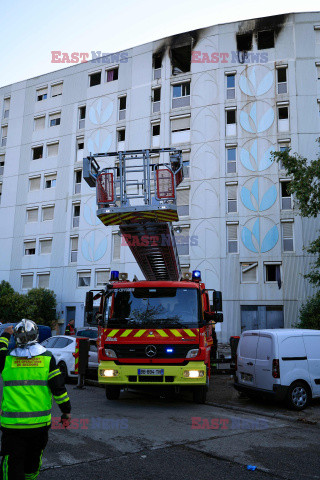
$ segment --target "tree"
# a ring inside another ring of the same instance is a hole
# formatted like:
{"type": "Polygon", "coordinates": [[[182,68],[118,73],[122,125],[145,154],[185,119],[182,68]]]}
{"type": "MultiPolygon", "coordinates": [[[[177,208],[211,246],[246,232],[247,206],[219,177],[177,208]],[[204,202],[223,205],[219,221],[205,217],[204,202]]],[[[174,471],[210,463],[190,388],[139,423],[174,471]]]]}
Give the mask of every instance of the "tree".
{"type": "Polygon", "coordinates": [[[300,310],[300,322],[298,326],[299,328],[303,328],[314,329],[320,330],[320,292],[317,292],[313,297],[309,298],[305,304],[303,304],[300,310]]]}
{"type": "MultiPolygon", "coordinates": [[[[303,217],[317,217],[320,212],[320,155],[314,160],[309,161],[296,153],[291,154],[291,148],[281,152],[273,152],[272,155],[277,162],[281,162],[292,179],[288,188],[289,192],[295,195],[295,199],[300,212],[303,217]]],[[[316,287],[320,287],[320,236],[306,248],[307,252],[315,256],[315,262],[310,273],[304,276],[316,287]]]]}
{"type": "Polygon", "coordinates": [[[47,325],[51,327],[56,320],[56,296],[54,292],[50,290],[42,288],[36,288],[29,290],[26,296],[27,304],[27,318],[34,321],[38,324],[47,325]]]}

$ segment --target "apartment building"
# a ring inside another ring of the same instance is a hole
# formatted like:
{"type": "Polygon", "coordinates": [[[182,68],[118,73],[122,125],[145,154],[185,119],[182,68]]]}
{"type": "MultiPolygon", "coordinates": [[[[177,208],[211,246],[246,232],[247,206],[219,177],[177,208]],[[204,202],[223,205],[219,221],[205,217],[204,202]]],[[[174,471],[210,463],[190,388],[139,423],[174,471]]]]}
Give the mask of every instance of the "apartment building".
{"type": "MultiPolygon", "coordinates": [[[[290,14],[218,25],[170,37],[4,87],[0,89],[0,217],[1,221],[0,278],[9,281],[16,290],[24,292],[35,286],[53,289],[57,296],[59,317],[62,324],[75,317],[77,327],[83,325],[85,292],[90,288],[103,288],[112,269],[129,272],[129,278],[142,276],[128,248],[123,244],[116,228],[105,228],[96,217],[95,192],[82,180],[82,159],[90,153],[168,146],[180,148],[183,152],[185,179],[178,189],[179,222],[175,225],[181,264],[184,271],[200,269],[207,287],[223,291],[225,321],[219,328],[219,338],[223,341],[247,328],[292,326],[296,323],[301,304],[312,291],[303,274],[309,271],[312,260],[302,248],[315,238],[319,220],[301,218],[288,191],[289,178],[282,166],[273,162],[270,151],[289,148],[311,159],[317,155],[320,120],[320,13],[290,14]]],[[[107,166],[110,159],[100,163],[107,166]]]]}

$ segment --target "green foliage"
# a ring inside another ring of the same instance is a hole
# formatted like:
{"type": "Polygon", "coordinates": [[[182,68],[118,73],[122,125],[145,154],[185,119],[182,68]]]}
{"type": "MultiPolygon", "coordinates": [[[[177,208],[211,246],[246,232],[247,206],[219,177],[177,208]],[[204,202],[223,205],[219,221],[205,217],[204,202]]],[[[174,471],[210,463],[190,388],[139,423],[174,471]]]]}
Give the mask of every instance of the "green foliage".
{"type": "Polygon", "coordinates": [[[51,326],[56,321],[56,297],[53,291],[41,288],[36,288],[31,290],[25,295],[20,294],[14,290],[8,282],[2,281],[0,284],[0,321],[3,323],[15,323],[19,321],[23,318],[27,318],[32,320],[39,324],[51,326]]]}
{"type": "Polygon", "coordinates": [[[306,304],[303,304],[300,310],[300,322],[298,326],[300,328],[315,329],[320,330],[320,291],[317,294],[307,300],[306,304]]]}
{"type": "MultiPolygon", "coordinates": [[[[288,190],[295,196],[295,200],[300,212],[303,217],[317,217],[320,212],[320,155],[314,160],[309,161],[296,153],[291,154],[291,148],[282,152],[273,152],[272,154],[275,160],[282,163],[291,179],[288,190]]],[[[315,262],[310,273],[304,276],[316,287],[320,287],[320,237],[319,237],[306,248],[307,252],[315,256],[315,262]]]]}

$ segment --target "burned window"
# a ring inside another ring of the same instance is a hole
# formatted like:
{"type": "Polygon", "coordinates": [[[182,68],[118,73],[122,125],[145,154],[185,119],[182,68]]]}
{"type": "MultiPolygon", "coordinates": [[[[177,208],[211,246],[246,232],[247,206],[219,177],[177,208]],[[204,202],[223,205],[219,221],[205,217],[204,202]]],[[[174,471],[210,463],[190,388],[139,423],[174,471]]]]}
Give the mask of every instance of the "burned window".
{"type": "Polygon", "coordinates": [[[258,50],[273,48],[274,48],[274,30],[264,30],[266,31],[262,31],[258,32],[257,40],[258,46],[258,50]]]}
{"type": "Polygon", "coordinates": [[[125,129],[120,129],[122,130],[118,130],[118,142],[122,142],[125,141],[125,129]]]}
{"type": "Polygon", "coordinates": [[[89,75],[90,83],[89,83],[91,88],[92,87],[100,84],[101,82],[101,71],[89,75]]]}
{"type": "Polygon", "coordinates": [[[252,48],[252,32],[249,33],[239,34],[236,36],[237,46],[237,51],[250,51],[252,48]]]}
{"type": "Polygon", "coordinates": [[[191,45],[187,45],[180,47],[175,47],[171,48],[172,75],[176,75],[182,73],[189,72],[191,68],[191,45]]]}
{"type": "Polygon", "coordinates": [[[161,68],[162,64],[162,55],[161,55],[158,54],[153,56],[153,67],[154,69],[158,69],[161,68]]]}

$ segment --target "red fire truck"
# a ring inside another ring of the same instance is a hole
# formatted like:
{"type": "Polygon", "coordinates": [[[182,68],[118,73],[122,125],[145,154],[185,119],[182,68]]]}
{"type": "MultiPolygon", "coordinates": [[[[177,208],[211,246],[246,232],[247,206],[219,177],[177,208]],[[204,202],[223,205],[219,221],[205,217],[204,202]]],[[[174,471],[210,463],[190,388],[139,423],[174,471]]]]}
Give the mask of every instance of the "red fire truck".
{"type": "Polygon", "coordinates": [[[98,381],[106,386],[106,397],[110,400],[118,399],[122,388],[151,387],[178,391],[185,388],[192,389],[195,403],[205,402],[210,376],[210,355],[215,336],[214,323],[223,321],[221,292],[213,290],[210,305],[209,293],[201,279],[201,272],[197,270],[182,275],[180,265],[173,222],[178,221],[177,204],[177,188],[183,179],[182,151],[171,148],[146,150],[95,154],[84,159],[83,174],[89,186],[96,188],[98,217],[105,226],[116,226],[132,253],[146,280],[134,279],[130,282],[126,273],[111,271],[110,279],[104,291],[88,291],[86,298],[86,312],[88,322],[98,321],[100,329],[98,381]],[[109,166],[100,170],[97,160],[100,156],[109,162],[109,166]],[[99,314],[93,315],[93,301],[100,298],[99,314]]]}

